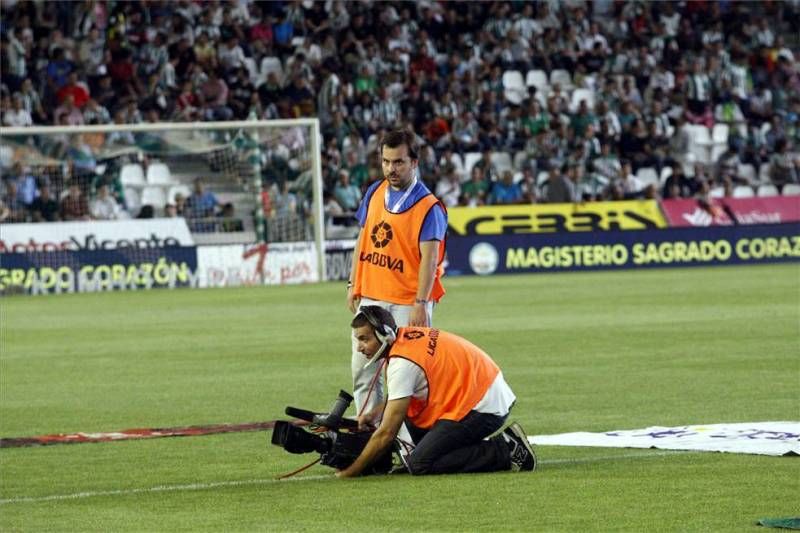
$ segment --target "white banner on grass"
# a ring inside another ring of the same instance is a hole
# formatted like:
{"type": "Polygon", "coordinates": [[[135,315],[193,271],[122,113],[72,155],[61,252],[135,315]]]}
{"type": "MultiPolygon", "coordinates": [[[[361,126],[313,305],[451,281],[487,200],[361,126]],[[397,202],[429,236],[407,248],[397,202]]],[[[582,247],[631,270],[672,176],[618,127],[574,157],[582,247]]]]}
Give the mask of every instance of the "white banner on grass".
{"type": "Polygon", "coordinates": [[[162,219],[144,219],[109,221],[93,221],[71,222],[4,224],[0,225],[0,253],[19,253],[32,252],[111,250],[119,248],[159,248],[177,246],[193,246],[194,242],[185,220],[181,218],[164,218],[162,219]]]}
{"type": "Polygon", "coordinates": [[[786,455],[800,455],[800,422],[783,422],[766,422],[696,425],[669,427],[656,426],[635,430],[623,430],[601,433],[579,432],[551,435],[528,436],[528,440],[533,444],[544,445],[639,448],[653,448],[671,450],[711,451],[779,456],[786,455]]]}
{"type": "Polygon", "coordinates": [[[278,243],[243,245],[197,246],[197,267],[196,274],[198,287],[228,287],[248,285],[267,284],[292,284],[318,281],[317,261],[313,242],[299,242],[295,243],[278,243]]]}

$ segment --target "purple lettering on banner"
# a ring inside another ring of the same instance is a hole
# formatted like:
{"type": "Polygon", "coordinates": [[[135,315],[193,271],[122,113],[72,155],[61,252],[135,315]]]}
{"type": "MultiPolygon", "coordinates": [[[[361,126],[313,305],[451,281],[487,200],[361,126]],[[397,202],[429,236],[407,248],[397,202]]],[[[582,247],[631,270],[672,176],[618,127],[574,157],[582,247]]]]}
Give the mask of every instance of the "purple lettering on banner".
{"type": "Polygon", "coordinates": [[[693,431],[686,429],[676,429],[673,428],[665,430],[657,431],[631,435],[637,437],[649,437],[657,439],[662,438],[674,437],[678,438],[697,435],[699,434],[695,431],[693,431]]]}

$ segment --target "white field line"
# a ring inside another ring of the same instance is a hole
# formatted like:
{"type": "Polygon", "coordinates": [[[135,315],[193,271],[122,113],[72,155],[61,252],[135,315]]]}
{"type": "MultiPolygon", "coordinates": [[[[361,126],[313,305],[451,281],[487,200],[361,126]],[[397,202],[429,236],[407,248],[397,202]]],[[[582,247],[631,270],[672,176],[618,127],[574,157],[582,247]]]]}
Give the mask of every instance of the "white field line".
{"type": "MultiPolygon", "coordinates": [[[[328,479],[333,479],[333,473],[329,474],[293,477],[281,480],[277,479],[259,479],[175,485],[163,485],[145,488],[122,489],[99,491],[90,491],[34,497],[19,497],[0,499],[0,505],[27,503],[36,503],[82,499],[95,497],[114,496],[125,496],[139,494],[148,494],[166,492],[198,491],[219,488],[237,487],[259,485],[267,485],[287,482],[314,481],[328,479]]],[[[538,463],[544,465],[575,464],[611,461],[623,459],[634,459],[647,458],[697,452],[665,451],[642,453],[575,459],[565,459],[543,460],[538,463]]]]}

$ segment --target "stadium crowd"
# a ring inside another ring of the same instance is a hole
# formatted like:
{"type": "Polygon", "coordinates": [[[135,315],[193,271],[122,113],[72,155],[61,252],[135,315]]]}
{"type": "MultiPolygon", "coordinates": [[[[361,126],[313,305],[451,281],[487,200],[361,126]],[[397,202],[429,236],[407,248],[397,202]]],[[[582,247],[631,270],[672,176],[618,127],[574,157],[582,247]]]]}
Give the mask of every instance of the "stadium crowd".
{"type": "MultiPolygon", "coordinates": [[[[395,2],[188,0],[47,2],[5,0],[0,5],[1,65],[0,109],[4,126],[101,124],[141,122],[319,117],[324,138],[323,161],[326,213],[350,213],[368,184],[382,175],[375,148],[383,130],[400,124],[413,128],[423,146],[419,176],[448,206],[543,202],[564,202],[706,195],[716,188],[729,195],[737,184],[754,186],[762,176],[778,188],[798,182],[800,129],[800,2],[631,2],[625,1],[395,2]]],[[[69,188],[58,210],[53,207],[55,193],[17,167],[4,170],[2,214],[8,219],[103,218],[126,206],[111,206],[116,190],[69,188]]],[[[265,169],[265,180],[281,182],[297,178],[296,171],[276,161],[265,169]]],[[[80,147],[65,155],[72,165],[80,165],[80,147]]]]}

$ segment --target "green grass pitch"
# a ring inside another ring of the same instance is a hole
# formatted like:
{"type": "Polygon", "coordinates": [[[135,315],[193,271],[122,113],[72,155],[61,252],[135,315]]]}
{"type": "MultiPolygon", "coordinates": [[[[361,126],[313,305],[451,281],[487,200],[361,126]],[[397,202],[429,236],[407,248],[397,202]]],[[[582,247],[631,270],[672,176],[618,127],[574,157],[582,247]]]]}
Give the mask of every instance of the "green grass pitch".
{"type": "MultiPolygon", "coordinates": [[[[593,448],[539,447],[540,470],[532,474],[506,473],[413,478],[409,475],[337,481],[327,467],[316,466],[288,481],[274,481],[275,476],[299,467],[313,456],[294,456],[268,444],[270,431],[138,441],[0,449],[0,531],[494,531],[758,531],[758,518],[800,515],[800,458],[593,448]]],[[[787,265],[458,278],[445,279],[448,294],[435,313],[435,325],[464,336],[486,349],[498,362],[519,399],[513,415],[530,434],[640,428],[645,426],[800,419],[800,265],[787,265]]],[[[325,411],[341,388],[349,388],[349,331],[343,283],[307,286],[136,292],[0,299],[0,437],[223,423],[257,422],[281,418],[286,405],[325,411]]]]}

